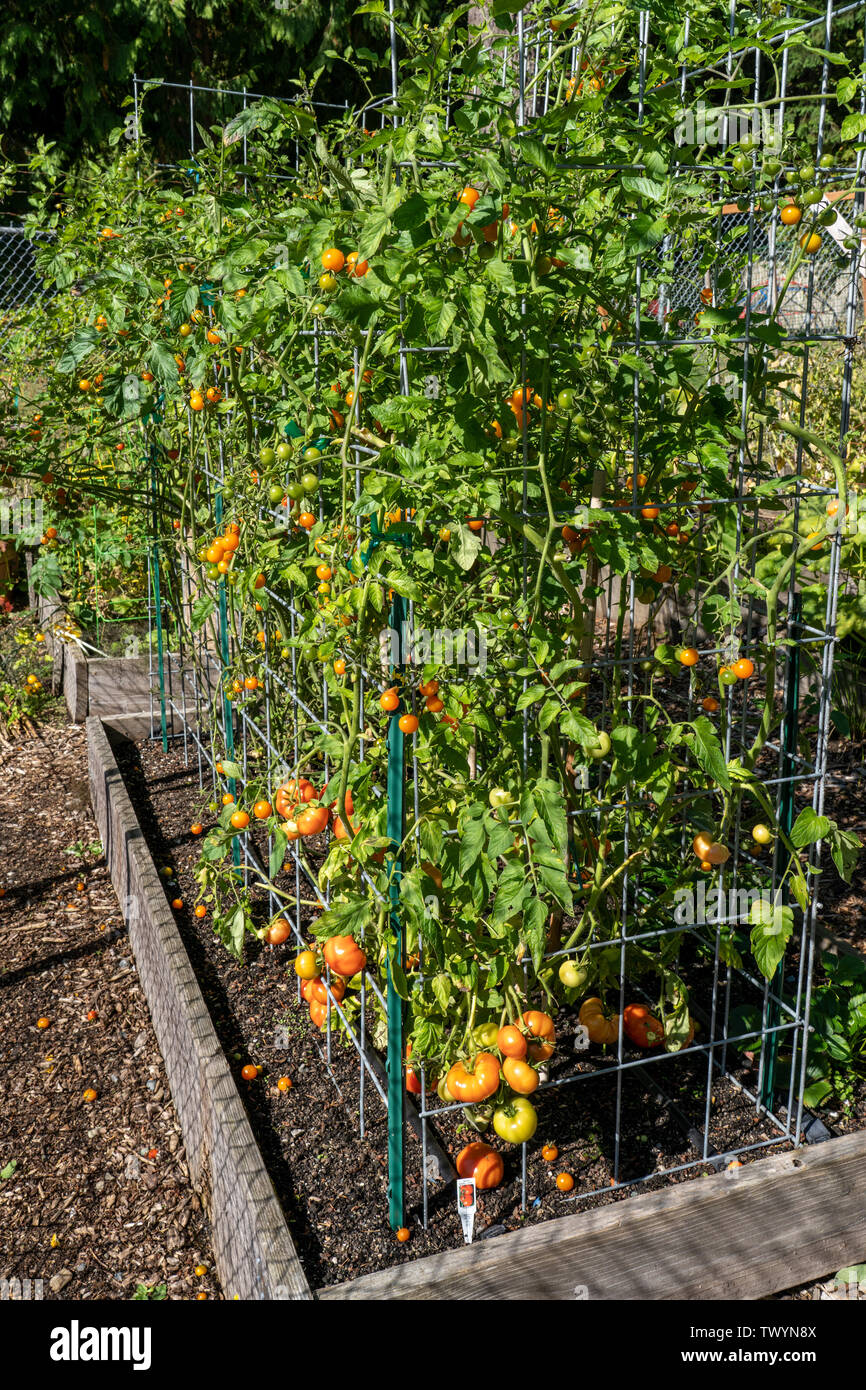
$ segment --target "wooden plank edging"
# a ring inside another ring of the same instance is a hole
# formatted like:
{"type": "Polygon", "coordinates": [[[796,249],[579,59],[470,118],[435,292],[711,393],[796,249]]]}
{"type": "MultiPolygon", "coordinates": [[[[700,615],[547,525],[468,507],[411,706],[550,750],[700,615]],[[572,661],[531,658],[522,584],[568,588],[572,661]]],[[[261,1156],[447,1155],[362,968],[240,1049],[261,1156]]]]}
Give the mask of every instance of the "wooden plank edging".
{"type": "Polygon", "coordinates": [[[321,1300],[599,1300],[754,1300],[816,1278],[863,1258],[866,1247],[866,1133],[861,1131],[716,1174],[483,1241],[456,1251],[429,1257],[319,1291],[321,1300]]]}
{"type": "Polygon", "coordinates": [[[120,902],[180,1122],[193,1183],[202,1191],[212,1226],[215,1259],[226,1298],[304,1300],[314,1298],[210,1016],[101,720],[92,716],[86,720],[91,798],[113,885],[120,902]]]}

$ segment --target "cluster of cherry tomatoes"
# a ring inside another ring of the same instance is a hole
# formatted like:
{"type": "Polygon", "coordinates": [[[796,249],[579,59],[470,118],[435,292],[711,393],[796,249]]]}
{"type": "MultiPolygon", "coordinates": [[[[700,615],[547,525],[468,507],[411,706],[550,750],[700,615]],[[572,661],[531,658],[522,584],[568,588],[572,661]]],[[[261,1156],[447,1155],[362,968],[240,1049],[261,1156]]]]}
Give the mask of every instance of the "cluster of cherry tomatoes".
{"type": "Polygon", "coordinates": [[[240,545],[240,527],[238,522],[230,522],[226,526],[223,534],[215,536],[212,541],[202,546],[198,553],[199,560],[207,566],[206,573],[208,578],[214,580],[230,572],[234,555],[240,545]]]}
{"type": "MultiPolygon", "coordinates": [[[[444,703],[439,694],[439,682],[433,678],[419,684],[418,692],[425,702],[425,709],[431,714],[440,713],[444,708],[444,703]]],[[[391,686],[380,695],[380,707],[388,714],[395,712],[400,704],[400,689],[396,686],[391,686]]],[[[400,716],[398,723],[400,730],[406,735],[414,734],[419,726],[418,716],[410,712],[400,716]]]]}

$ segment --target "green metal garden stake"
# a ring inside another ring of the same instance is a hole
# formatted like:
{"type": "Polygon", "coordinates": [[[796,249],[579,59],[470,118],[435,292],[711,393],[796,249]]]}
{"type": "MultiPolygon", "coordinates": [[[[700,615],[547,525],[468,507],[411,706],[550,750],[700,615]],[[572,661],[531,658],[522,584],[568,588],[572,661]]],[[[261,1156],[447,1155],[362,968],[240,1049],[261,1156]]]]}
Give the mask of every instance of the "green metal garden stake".
{"type": "MultiPolygon", "coordinates": [[[[227,595],[225,575],[219,578],[219,627],[220,651],[223,673],[228,668],[229,654],[227,608],[227,595]]],[[[233,714],[231,704],[223,683],[222,687],[224,728],[226,751],[229,759],[234,761],[233,714]]],[[[223,518],[222,492],[219,488],[215,493],[214,504],[215,521],[218,529],[222,524],[223,518]]],[[[236,870],[240,869],[241,859],[238,837],[234,836],[232,840],[232,852],[233,862],[236,870]]],[[[237,783],[235,777],[229,777],[229,791],[233,796],[237,796],[237,783]]]]}
{"type": "MultiPolygon", "coordinates": [[[[389,956],[387,967],[387,1023],[388,1033],[387,1056],[389,1196],[389,1217],[392,1228],[396,1230],[404,1225],[404,1118],[403,1039],[404,1005],[392,979],[391,961],[389,956]]],[[[396,959],[401,972],[404,966],[404,939],[400,910],[401,847],[405,831],[404,764],[403,734],[399,727],[399,717],[403,707],[402,701],[389,721],[387,791],[388,803],[387,832],[393,846],[390,862],[390,927],[396,938],[396,959]]],[[[402,674],[404,664],[403,637],[404,605],[402,597],[395,594],[389,618],[396,661],[392,674],[402,674]]]]}
{"type": "MultiPolygon", "coordinates": [[[[780,799],[779,822],[781,829],[789,838],[794,818],[794,789],[792,781],[797,744],[799,707],[800,651],[799,642],[802,611],[802,594],[796,593],[793,597],[790,630],[791,641],[786,659],[786,705],[782,768],[783,779],[780,799]]],[[[778,1059],[779,1033],[775,1031],[768,1035],[765,1066],[763,1070],[760,1100],[764,1108],[771,1109],[778,1059]]],[[[784,958],[774,974],[772,988],[777,997],[781,995],[784,978],[784,958]]],[[[775,1029],[779,1021],[779,1005],[771,998],[768,1011],[768,1027],[775,1029]]],[[[775,849],[774,882],[785,851],[778,840],[775,849]]],[[[784,906],[789,900],[788,887],[782,887],[781,902],[784,906]]]]}
{"type": "Polygon", "coordinates": [[[157,475],[155,446],[150,447],[151,468],[151,492],[153,504],[153,519],[152,524],[153,540],[150,547],[150,558],[156,627],[161,729],[163,751],[168,752],[163,639],[159,566],[159,553],[157,537],[157,475]]]}

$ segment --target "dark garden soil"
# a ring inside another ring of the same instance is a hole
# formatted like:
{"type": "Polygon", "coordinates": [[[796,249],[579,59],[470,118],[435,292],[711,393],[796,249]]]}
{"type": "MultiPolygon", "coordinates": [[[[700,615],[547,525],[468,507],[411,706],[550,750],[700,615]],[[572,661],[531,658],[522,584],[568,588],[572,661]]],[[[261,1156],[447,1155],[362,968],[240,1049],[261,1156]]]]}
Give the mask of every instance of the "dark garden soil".
{"type": "Polygon", "coordinates": [[[179,1127],[146,1004],[90,808],[85,728],[65,725],[65,711],[56,700],[41,711],[36,737],[18,737],[0,752],[6,805],[0,828],[0,1279],[43,1280],[43,1297],[67,1299],[131,1299],[140,1284],[169,1299],[219,1296],[207,1221],[189,1179],[179,1127]],[[82,1097],[90,1087],[97,1092],[92,1103],[82,1097]]]}
{"type": "MultiPolygon", "coordinates": [[[[197,818],[209,822],[194,755],[187,767],[181,743],[164,753],[160,745],[147,742],[118,744],[117,752],[127,785],[158,867],[174,871],[168,896],[179,894],[185,904],[177,919],[218,1032],[238,1077],[238,1084],[312,1286],[319,1287],[460,1245],[463,1239],[451,1184],[430,1183],[428,1230],[424,1231],[420,1141],[409,1131],[406,1157],[408,1246],[398,1246],[387,1222],[385,1109],[366,1079],[365,1136],[361,1138],[358,1055],[334,1034],[330,1067],[323,1063],[324,1039],[310,1022],[307,1006],[299,1001],[291,945],[270,947],[250,939],[242,965],[215,938],[208,920],[192,915],[198,889],[192,874],[201,843],[188,829],[197,818]],[[249,1061],[262,1068],[254,1083],[243,1082],[239,1071],[249,1061]],[[290,1076],[292,1089],[281,1093],[276,1084],[280,1076],[290,1076]]],[[[591,1206],[617,1201],[713,1171],[713,1163],[702,1162],[707,1063],[704,1054],[661,1057],[658,1064],[624,1075],[619,1179],[623,1182],[682,1164],[685,1170],[612,1192],[616,1085],[600,1059],[584,1060],[572,1050],[576,1018],[561,1014],[550,1080],[579,1074],[582,1080],[539,1093],[540,1127],[527,1159],[525,1214],[521,1209],[520,1149],[506,1151],[506,1180],[496,1191],[479,1195],[476,1235],[495,1234],[591,1206]],[[555,1188],[555,1175],[569,1171],[582,1198],[578,1206],[555,1188]],[[555,1141],[560,1155],[552,1165],[541,1159],[541,1143],[555,1141]]],[[[773,1139],[777,1132],[730,1080],[715,1078],[709,1120],[710,1154],[726,1154],[773,1139]]],[[[452,1158],[477,1136],[458,1111],[436,1118],[436,1134],[452,1158]]],[[[757,1073],[751,1056],[729,1059],[729,1069],[746,1087],[755,1088],[757,1073]]],[[[837,894],[837,911],[825,920],[841,933],[849,916],[845,891],[837,894]]],[[[859,1104],[844,1128],[866,1124],[866,1104],[859,1104]]],[[[861,789],[860,816],[866,803],[866,789],[861,789]]],[[[859,814],[852,800],[851,824],[859,814]]]]}

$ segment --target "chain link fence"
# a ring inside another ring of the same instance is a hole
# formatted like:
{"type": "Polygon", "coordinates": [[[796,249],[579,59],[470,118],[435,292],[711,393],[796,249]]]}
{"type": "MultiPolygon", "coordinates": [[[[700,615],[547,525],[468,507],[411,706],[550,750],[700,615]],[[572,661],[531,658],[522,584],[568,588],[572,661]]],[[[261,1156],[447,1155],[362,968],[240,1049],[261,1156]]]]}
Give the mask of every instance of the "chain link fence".
{"type": "MultiPolygon", "coordinates": [[[[851,284],[851,255],[826,234],[819,251],[800,267],[796,277],[787,288],[777,316],[778,324],[792,335],[835,336],[844,325],[851,284]],[[813,277],[810,303],[810,273],[813,277]]],[[[731,262],[742,258],[737,239],[751,236],[751,255],[741,273],[743,317],[749,293],[753,313],[772,313],[785,281],[786,269],[781,248],[774,247],[770,220],[754,219],[751,231],[749,213],[726,209],[721,218],[720,243],[731,242],[731,262]]],[[[694,315],[706,306],[701,296],[703,288],[712,286],[713,273],[724,268],[724,259],[706,276],[700,267],[697,256],[678,250],[667,304],[655,299],[649,306],[650,313],[661,320],[667,308],[686,309],[694,315]]],[[[856,321],[859,328],[864,318],[863,293],[857,297],[856,321]]]]}

